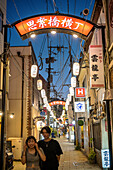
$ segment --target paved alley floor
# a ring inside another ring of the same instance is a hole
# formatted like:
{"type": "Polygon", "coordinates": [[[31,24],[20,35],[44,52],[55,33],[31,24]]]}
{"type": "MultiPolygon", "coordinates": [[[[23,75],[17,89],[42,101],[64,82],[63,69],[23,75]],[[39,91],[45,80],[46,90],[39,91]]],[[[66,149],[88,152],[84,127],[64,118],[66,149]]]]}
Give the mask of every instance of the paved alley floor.
{"type": "MultiPolygon", "coordinates": [[[[84,170],[101,170],[97,164],[89,164],[87,159],[85,155],[80,151],[75,151],[74,149],[74,145],[73,143],[69,143],[67,139],[63,137],[59,138],[61,139],[57,138],[56,140],[58,140],[61,146],[63,151],[63,155],[61,156],[59,170],[73,170],[77,169],[84,170]]],[[[17,161],[14,161],[14,170],[25,170],[25,165],[22,165],[21,162],[17,161]]]]}

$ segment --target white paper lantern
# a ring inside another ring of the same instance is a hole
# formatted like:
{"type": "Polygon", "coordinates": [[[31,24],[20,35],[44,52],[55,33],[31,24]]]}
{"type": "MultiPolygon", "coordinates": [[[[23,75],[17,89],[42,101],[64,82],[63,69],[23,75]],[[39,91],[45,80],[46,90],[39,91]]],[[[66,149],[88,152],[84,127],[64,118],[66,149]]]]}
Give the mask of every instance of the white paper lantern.
{"type": "Polygon", "coordinates": [[[47,103],[47,99],[46,95],[43,99],[43,103],[46,104],[47,103]]]}
{"type": "Polygon", "coordinates": [[[42,80],[40,79],[38,80],[37,81],[37,89],[40,90],[42,89],[42,80]]]}
{"type": "Polygon", "coordinates": [[[38,75],[37,74],[38,69],[37,65],[32,65],[31,68],[31,77],[34,78],[38,75]]]}
{"type": "Polygon", "coordinates": [[[69,99],[67,97],[66,101],[66,105],[69,105],[69,99]]]}
{"type": "Polygon", "coordinates": [[[72,87],[69,88],[70,94],[72,96],[74,96],[74,88],[72,87]]]}
{"type": "Polygon", "coordinates": [[[47,95],[46,94],[45,89],[42,89],[41,92],[42,99],[43,98],[47,95]]]}
{"type": "Polygon", "coordinates": [[[68,94],[68,99],[70,103],[71,101],[71,96],[72,95],[68,94]]]}
{"type": "Polygon", "coordinates": [[[79,73],[79,67],[80,69],[79,63],[75,62],[73,65],[73,75],[77,76],[79,73]]]}
{"type": "Polygon", "coordinates": [[[76,77],[71,77],[71,85],[72,87],[76,87],[76,77]]]}

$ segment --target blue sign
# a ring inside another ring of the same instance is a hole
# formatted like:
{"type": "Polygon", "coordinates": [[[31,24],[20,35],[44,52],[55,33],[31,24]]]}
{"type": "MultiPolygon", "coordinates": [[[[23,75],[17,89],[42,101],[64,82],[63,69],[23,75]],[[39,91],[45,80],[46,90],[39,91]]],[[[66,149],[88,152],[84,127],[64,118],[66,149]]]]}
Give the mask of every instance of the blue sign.
{"type": "Polygon", "coordinates": [[[102,151],[101,149],[102,159],[102,167],[105,168],[110,168],[110,160],[109,149],[103,149],[102,151]]]}
{"type": "Polygon", "coordinates": [[[85,112],[85,102],[84,102],[78,101],[80,102],[75,102],[75,112],[85,112]]]}
{"type": "Polygon", "coordinates": [[[40,113],[41,116],[45,116],[45,112],[43,111],[41,112],[40,113]]]}

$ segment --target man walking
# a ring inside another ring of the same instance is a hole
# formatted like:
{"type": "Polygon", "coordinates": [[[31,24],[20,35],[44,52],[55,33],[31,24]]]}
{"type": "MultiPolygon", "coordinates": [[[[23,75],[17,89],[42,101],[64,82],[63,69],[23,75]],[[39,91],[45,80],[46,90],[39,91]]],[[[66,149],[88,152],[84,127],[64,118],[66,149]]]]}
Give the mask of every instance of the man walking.
{"type": "Polygon", "coordinates": [[[38,146],[42,148],[46,156],[46,161],[44,162],[42,162],[42,166],[41,169],[44,170],[58,170],[59,163],[60,159],[60,155],[63,154],[62,150],[58,142],[58,141],[55,140],[50,138],[50,135],[51,131],[49,127],[47,126],[46,126],[42,128],[41,131],[42,135],[44,136],[44,140],[40,140],[38,143],[38,146]]]}

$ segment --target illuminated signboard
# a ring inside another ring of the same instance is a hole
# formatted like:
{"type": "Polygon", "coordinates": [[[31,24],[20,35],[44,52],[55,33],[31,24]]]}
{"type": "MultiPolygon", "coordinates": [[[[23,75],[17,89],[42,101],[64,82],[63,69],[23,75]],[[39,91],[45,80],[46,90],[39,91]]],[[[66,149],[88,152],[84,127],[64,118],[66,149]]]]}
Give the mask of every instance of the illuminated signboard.
{"type": "Polygon", "coordinates": [[[29,37],[30,35],[30,33],[35,32],[36,34],[40,34],[50,32],[52,28],[52,30],[57,30],[59,32],[67,33],[69,34],[78,33],[79,37],[81,34],[85,38],[87,37],[94,27],[94,24],[89,21],[87,21],[84,19],[70,15],[58,14],[44,14],[46,15],[31,16],[33,17],[23,19],[23,20],[15,22],[12,26],[15,26],[17,30],[22,38],[23,39],[25,39],[29,37]]]}
{"type": "Polygon", "coordinates": [[[85,98],[85,88],[75,88],[75,97],[78,98],[85,98]]]}
{"type": "Polygon", "coordinates": [[[65,107],[66,102],[62,101],[54,101],[48,104],[51,106],[56,105],[64,105],[65,107]]]}

